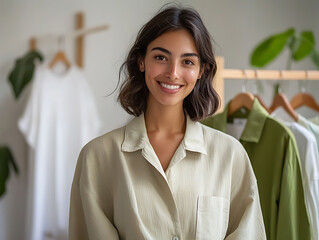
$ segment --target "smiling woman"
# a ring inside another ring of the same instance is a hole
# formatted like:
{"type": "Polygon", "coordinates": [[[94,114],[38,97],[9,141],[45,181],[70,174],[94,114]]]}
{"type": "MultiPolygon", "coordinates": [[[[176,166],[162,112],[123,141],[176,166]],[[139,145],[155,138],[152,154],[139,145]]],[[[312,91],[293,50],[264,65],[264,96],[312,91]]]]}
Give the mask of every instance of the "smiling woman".
{"type": "MultiPolygon", "coordinates": [[[[217,109],[219,105],[218,95],[211,86],[213,77],[217,69],[216,61],[213,52],[210,35],[197,12],[192,9],[173,8],[173,7],[160,12],[141,28],[135,42],[130,51],[125,62],[119,71],[125,73],[125,80],[122,85],[119,97],[119,100],[123,108],[130,114],[138,116],[146,111],[149,91],[145,82],[144,71],[141,71],[141,65],[152,49],[157,60],[165,60],[172,64],[172,60],[176,60],[176,55],[172,56],[174,49],[168,49],[160,45],[153,44],[160,41],[170,32],[175,32],[179,29],[187,38],[183,39],[180,34],[173,34],[181,36],[176,42],[172,37],[170,43],[178,47],[181,52],[179,56],[180,60],[184,60],[184,65],[192,66],[192,64],[199,63],[195,66],[199,67],[201,74],[197,74],[202,77],[196,83],[193,89],[183,102],[184,109],[192,120],[199,120],[213,114],[217,109]],[[178,41],[191,49],[182,49],[177,43],[178,41]],[[148,45],[153,43],[152,47],[148,45]]],[[[163,42],[169,44],[167,40],[163,42]]],[[[174,50],[174,54],[178,53],[174,50]]],[[[174,65],[169,66],[174,68],[174,65]]]]}
{"type": "Polygon", "coordinates": [[[249,240],[266,239],[256,180],[248,156],[240,143],[235,139],[216,130],[204,126],[197,121],[215,113],[219,103],[218,97],[212,86],[212,81],[216,71],[216,63],[209,34],[198,13],[192,9],[173,6],[163,9],[147,23],[143,27],[119,72],[125,71],[125,78],[120,90],[119,101],[125,110],[136,117],[124,127],[115,130],[93,140],[83,148],[79,157],[72,187],[69,240],[94,239],[211,239],[242,239],[249,240]]]}
{"type": "Polygon", "coordinates": [[[195,86],[197,79],[201,78],[202,72],[196,46],[190,33],[187,30],[181,29],[180,30],[170,31],[163,34],[157,38],[148,45],[145,57],[139,63],[141,71],[145,73],[145,81],[149,91],[150,91],[147,108],[149,109],[162,106],[169,105],[169,106],[176,105],[177,110],[183,110],[183,100],[188,96],[195,86]]]}

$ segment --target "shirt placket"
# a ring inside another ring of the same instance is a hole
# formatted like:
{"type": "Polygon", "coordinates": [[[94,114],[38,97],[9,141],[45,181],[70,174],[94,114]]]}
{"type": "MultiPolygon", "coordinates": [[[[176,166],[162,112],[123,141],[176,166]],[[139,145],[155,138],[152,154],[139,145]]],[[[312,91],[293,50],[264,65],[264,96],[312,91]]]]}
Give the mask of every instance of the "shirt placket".
{"type": "Polygon", "coordinates": [[[166,179],[172,198],[173,199],[176,213],[177,220],[174,223],[176,227],[174,228],[177,229],[178,229],[178,231],[175,236],[172,237],[173,240],[177,240],[182,239],[181,229],[180,218],[180,214],[179,214],[175,198],[175,194],[173,189],[174,179],[170,177],[173,170],[176,166],[178,162],[182,161],[186,156],[185,147],[183,142],[182,141],[180,145],[173,156],[167,169],[165,173],[166,175],[166,179]]]}
{"type": "MultiPolygon", "coordinates": [[[[170,237],[170,239],[174,240],[178,240],[182,239],[180,219],[178,210],[174,196],[174,194],[170,186],[167,176],[164,171],[156,154],[152,147],[146,145],[143,150],[142,153],[143,157],[153,166],[155,170],[159,172],[165,181],[166,185],[167,191],[169,194],[162,197],[169,197],[169,202],[171,203],[169,207],[172,218],[172,219],[174,231],[170,237]]],[[[178,149],[171,160],[172,163],[176,163],[176,160],[180,160],[186,156],[180,155],[182,154],[177,154],[179,149],[178,147],[178,149]]],[[[170,171],[170,169],[174,164],[170,164],[167,170],[170,171]]]]}

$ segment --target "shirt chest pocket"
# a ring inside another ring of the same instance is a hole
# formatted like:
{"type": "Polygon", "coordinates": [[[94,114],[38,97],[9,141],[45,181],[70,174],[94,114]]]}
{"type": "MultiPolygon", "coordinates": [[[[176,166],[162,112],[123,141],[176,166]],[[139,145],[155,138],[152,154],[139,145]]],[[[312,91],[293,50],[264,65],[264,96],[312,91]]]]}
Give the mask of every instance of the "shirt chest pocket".
{"type": "Polygon", "coordinates": [[[196,239],[197,240],[220,240],[225,238],[225,236],[228,224],[229,212],[229,200],[221,197],[200,196],[198,197],[197,212],[196,239]]]}

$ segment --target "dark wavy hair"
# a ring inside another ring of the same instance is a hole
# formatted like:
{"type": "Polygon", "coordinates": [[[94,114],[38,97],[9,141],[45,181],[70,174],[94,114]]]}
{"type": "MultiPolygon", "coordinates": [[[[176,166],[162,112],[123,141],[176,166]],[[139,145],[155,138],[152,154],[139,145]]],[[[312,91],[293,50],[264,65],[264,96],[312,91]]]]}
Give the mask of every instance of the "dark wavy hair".
{"type": "Polygon", "coordinates": [[[148,44],[165,32],[181,29],[185,29],[189,31],[193,37],[200,56],[201,68],[205,68],[201,78],[197,80],[195,87],[189,95],[184,99],[183,106],[184,110],[192,120],[198,121],[212,115],[218,109],[219,103],[219,97],[212,85],[213,78],[217,70],[217,66],[212,47],[211,37],[203,23],[198,12],[193,9],[174,5],[175,6],[167,6],[163,8],[148,22],[142,27],[137,36],[136,40],[131,49],[125,61],[122,65],[119,72],[119,80],[122,72],[126,76],[121,86],[118,100],[123,108],[131,115],[138,116],[146,111],[149,91],[145,82],[144,72],[141,72],[139,66],[139,60],[145,57],[148,44]]]}

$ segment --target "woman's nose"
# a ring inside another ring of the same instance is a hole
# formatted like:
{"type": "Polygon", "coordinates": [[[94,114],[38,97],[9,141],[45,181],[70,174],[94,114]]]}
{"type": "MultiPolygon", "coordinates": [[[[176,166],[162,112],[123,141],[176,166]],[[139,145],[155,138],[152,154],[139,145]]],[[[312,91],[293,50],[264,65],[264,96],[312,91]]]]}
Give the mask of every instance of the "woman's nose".
{"type": "Polygon", "coordinates": [[[166,76],[168,78],[171,80],[175,80],[179,78],[179,67],[177,63],[173,62],[169,64],[167,69],[166,76]]]}

